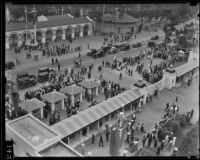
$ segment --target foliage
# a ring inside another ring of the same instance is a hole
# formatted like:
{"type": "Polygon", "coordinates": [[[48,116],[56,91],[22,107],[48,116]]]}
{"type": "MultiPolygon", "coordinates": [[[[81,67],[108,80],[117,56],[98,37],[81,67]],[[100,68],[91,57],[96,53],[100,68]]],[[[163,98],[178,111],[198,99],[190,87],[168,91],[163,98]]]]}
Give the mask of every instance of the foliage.
{"type": "Polygon", "coordinates": [[[166,125],[165,127],[171,132],[174,132],[172,133],[176,134],[180,127],[180,125],[178,121],[169,121],[166,125]]]}
{"type": "Polygon", "coordinates": [[[199,127],[197,124],[195,127],[191,129],[183,139],[178,150],[178,155],[185,156],[194,156],[198,154],[197,152],[198,150],[199,137],[199,127]]]}
{"type": "Polygon", "coordinates": [[[175,118],[175,120],[179,122],[181,128],[185,127],[189,124],[188,123],[186,115],[177,115],[175,118]]]}

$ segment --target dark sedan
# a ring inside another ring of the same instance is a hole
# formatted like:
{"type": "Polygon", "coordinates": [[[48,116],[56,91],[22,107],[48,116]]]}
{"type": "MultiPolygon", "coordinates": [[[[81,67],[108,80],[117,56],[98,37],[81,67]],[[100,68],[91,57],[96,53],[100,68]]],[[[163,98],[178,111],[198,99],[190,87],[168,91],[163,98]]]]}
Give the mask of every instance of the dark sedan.
{"type": "Polygon", "coordinates": [[[90,50],[87,54],[87,56],[93,56],[96,52],[97,54],[97,49],[90,49],[90,50]]]}
{"type": "Polygon", "coordinates": [[[160,36],[156,35],[152,37],[151,40],[158,40],[160,38],[158,37],[160,36]]]}
{"type": "Polygon", "coordinates": [[[20,73],[22,74],[18,74],[17,77],[16,82],[17,80],[17,85],[19,89],[23,89],[28,87],[33,86],[37,84],[37,79],[35,75],[26,73],[20,73]]]}
{"type": "Polygon", "coordinates": [[[101,48],[104,52],[106,52],[111,49],[112,45],[110,44],[106,45],[101,48]]]}
{"type": "Polygon", "coordinates": [[[116,47],[112,47],[111,49],[106,52],[109,54],[114,54],[118,52],[118,49],[116,47]]]}
{"type": "Polygon", "coordinates": [[[9,70],[7,69],[13,69],[15,66],[14,62],[10,61],[9,61],[5,63],[5,69],[9,70]]]}
{"type": "Polygon", "coordinates": [[[142,46],[142,44],[140,43],[135,43],[131,46],[134,48],[137,48],[142,46]]]}
{"type": "Polygon", "coordinates": [[[120,45],[120,51],[126,51],[130,49],[131,47],[129,43],[124,43],[120,45]]]}
{"type": "Polygon", "coordinates": [[[98,50],[97,53],[94,54],[93,57],[96,58],[102,57],[106,54],[104,50],[98,50]]]}
{"type": "Polygon", "coordinates": [[[149,43],[148,41],[148,47],[154,47],[155,46],[155,42],[150,41],[149,43]]]}
{"type": "Polygon", "coordinates": [[[37,78],[38,82],[43,82],[48,81],[49,77],[49,75],[51,72],[55,72],[55,70],[47,67],[48,68],[40,68],[38,71],[38,77],[37,78]]]}

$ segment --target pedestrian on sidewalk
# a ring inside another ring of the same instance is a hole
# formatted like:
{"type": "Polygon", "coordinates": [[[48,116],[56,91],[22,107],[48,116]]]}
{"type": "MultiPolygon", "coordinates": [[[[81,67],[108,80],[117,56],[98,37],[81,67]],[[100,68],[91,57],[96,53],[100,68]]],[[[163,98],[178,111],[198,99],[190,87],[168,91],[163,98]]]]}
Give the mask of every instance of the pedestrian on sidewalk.
{"type": "Polygon", "coordinates": [[[171,151],[172,146],[173,142],[171,139],[168,145],[169,152],[170,151],[171,151]]]}
{"type": "Polygon", "coordinates": [[[92,143],[93,145],[95,141],[95,137],[93,133],[92,135],[92,143]]]}
{"type": "Polygon", "coordinates": [[[164,144],[165,140],[162,140],[160,145],[160,149],[163,150],[164,148],[164,144]]]}
{"type": "Polygon", "coordinates": [[[156,154],[158,157],[160,154],[161,149],[160,145],[157,149],[156,154]]]}
{"type": "Polygon", "coordinates": [[[178,102],[178,94],[176,97],[176,102],[178,102]]]}
{"type": "Polygon", "coordinates": [[[144,133],[144,124],[142,123],[140,130],[141,133],[144,133]]]}
{"type": "Polygon", "coordinates": [[[136,130],[135,128],[137,134],[139,134],[139,122],[138,125],[136,126],[136,130]]]}
{"type": "Polygon", "coordinates": [[[109,140],[110,131],[109,133],[109,131],[106,131],[106,142],[110,141],[109,140]]]}
{"type": "Polygon", "coordinates": [[[99,147],[102,146],[103,147],[104,146],[103,143],[103,137],[104,136],[100,135],[99,147]]]}
{"type": "Polygon", "coordinates": [[[54,59],[52,57],[52,65],[54,65],[54,59]]]}
{"type": "Polygon", "coordinates": [[[56,56],[55,62],[58,66],[58,60],[56,56]]]}
{"type": "Polygon", "coordinates": [[[60,71],[60,63],[58,63],[58,71],[60,71]]]}
{"type": "Polygon", "coordinates": [[[126,141],[124,142],[127,142],[128,145],[130,142],[130,137],[131,133],[129,132],[128,131],[126,141]]]}
{"type": "Polygon", "coordinates": [[[152,140],[151,136],[148,140],[148,147],[150,148],[152,140]]]}
{"type": "Polygon", "coordinates": [[[81,58],[81,55],[79,51],[79,58],[81,58]]]}
{"type": "Polygon", "coordinates": [[[82,155],[85,155],[85,144],[82,142],[81,146],[82,150],[82,155]]]}
{"type": "Polygon", "coordinates": [[[156,150],[158,142],[158,141],[159,140],[155,139],[154,143],[154,147],[156,150]]]}
{"type": "Polygon", "coordinates": [[[192,109],[190,113],[190,120],[192,118],[194,113],[194,109],[192,109]]]}
{"type": "Polygon", "coordinates": [[[144,135],[142,141],[143,148],[145,146],[146,140],[147,139],[144,135]]]}

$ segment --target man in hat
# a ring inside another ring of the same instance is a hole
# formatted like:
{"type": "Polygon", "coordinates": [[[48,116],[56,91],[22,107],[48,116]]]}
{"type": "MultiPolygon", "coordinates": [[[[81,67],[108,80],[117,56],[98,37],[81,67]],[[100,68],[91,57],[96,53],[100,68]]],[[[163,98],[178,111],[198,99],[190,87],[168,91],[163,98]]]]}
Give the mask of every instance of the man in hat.
{"type": "Polygon", "coordinates": [[[130,142],[130,135],[131,135],[130,131],[128,131],[126,140],[125,143],[126,141],[128,145],[130,142]]]}
{"type": "Polygon", "coordinates": [[[102,146],[103,147],[104,146],[103,143],[103,136],[100,134],[99,147],[102,146]]]}

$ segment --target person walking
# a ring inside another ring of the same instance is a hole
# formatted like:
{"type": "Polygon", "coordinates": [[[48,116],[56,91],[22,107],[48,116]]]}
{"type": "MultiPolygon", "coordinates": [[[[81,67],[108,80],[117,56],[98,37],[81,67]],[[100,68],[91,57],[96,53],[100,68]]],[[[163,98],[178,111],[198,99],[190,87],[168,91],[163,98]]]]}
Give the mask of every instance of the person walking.
{"type": "Polygon", "coordinates": [[[128,145],[130,142],[130,134],[131,136],[130,130],[127,134],[127,137],[125,143],[126,141],[128,145]]]}
{"type": "Polygon", "coordinates": [[[144,133],[144,124],[142,123],[140,130],[141,133],[144,133]]]}
{"type": "Polygon", "coordinates": [[[58,71],[60,71],[60,63],[58,63],[58,71]]]}
{"type": "Polygon", "coordinates": [[[95,137],[93,133],[92,135],[92,143],[93,145],[95,141],[95,137]]]}
{"type": "Polygon", "coordinates": [[[194,109],[192,109],[190,113],[190,120],[192,118],[194,113],[194,109]]]}
{"type": "Polygon", "coordinates": [[[54,67],[54,59],[52,57],[52,64],[54,67]]]}
{"type": "Polygon", "coordinates": [[[79,58],[81,58],[81,55],[79,51],[79,58]]]}
{"type": "Polygon", "coordinates": [[[56,56],[55,62],[58,66],[58,60],[56,56]]]}
{"type": "Polygon", "coordinates": [[[163,150],[164,148],[164,140],[162,140],[160,145],[160,149],[163,150]]]}
{"type": "Polygon", "coordinates": [[[100,133],[100,136],[99,147],[102,146],[103,147],[104,146],[103,143],[103,137],[100,133]]]}
{"type": "Polygon", "coordinates": [[[172,147],[173,141],[173,140],[170,140],[170,143],[169,141],[168,148],[170,152],[172,147]]]}
{"type": "Polygon", "coordinates": [[[155,139],[154,143],[154,147],[156,150],[158,142],[158,141],[159,140],[155,139]]]}
{"type": "Polygon", "coordinates": [[[175,146],[177,137],[173,137],[172,142],[172,146],[174,147],[175,146]]]}
{"type": "Polygon", "coordinates": [[[85,145],[82,141],[81,147],[82,151],[82,155],[85,155],[85,145]]]}
{"type": "Polygon", "coordinates": [[[156,155],[159,156],[160,155],[161,147],[159,146],[156,151],[156,155]]]}
{"type": "Polygon", "coordinates": [[[150,148],[152,140],[151,136],[148,140],[148,147],[150,148]]]}
{"type": "Polygon", "coordinates": [[[143,148],[145,146],[146,140],[147,139],[144,135],[142,141],[143,148]]]}
{"type": "Polygon", "coordinates": [[[106,131],[106,142],[110,141],[109,140],[110,131],[109,133],[109,131],[106,131]]]}

